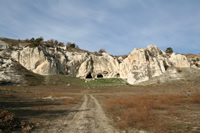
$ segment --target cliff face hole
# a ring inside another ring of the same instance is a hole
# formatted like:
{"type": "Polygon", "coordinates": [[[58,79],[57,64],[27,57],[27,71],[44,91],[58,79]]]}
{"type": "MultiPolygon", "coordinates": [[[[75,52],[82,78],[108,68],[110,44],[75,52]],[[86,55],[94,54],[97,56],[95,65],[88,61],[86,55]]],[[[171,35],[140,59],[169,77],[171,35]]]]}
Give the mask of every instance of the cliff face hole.
{"type": "Polygon", "coordinates": [[[117,72],[116,77],[119,78],[120,76],[119,72],[118,74],[117,72]]]}
{"type": "Polygon", "coordinates": [[[103,78],[103,75],[102,74],[98,74],[97,77],[98,78],[103,78]]]}
{"type": "Polygon", "coordinates": [[[91,79],[92,77],[91,73],[90,73],[85,77],[91,79]]]}

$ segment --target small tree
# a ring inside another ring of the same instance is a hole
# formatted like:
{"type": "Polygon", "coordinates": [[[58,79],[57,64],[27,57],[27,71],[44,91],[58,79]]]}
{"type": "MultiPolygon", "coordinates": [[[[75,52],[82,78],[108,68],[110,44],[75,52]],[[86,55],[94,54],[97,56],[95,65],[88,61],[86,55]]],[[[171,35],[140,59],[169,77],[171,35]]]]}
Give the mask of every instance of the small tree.
{"type": "Polygon", "coordinates": [[[101,49],[100,48],[99,53],[105,53],[106,52],[105,49],[101,49]]]}
{"type": "Polygon", "coordinates": [[[64,43],[63,42],[59,42],[58,45],[60,46],[64,46],[64,43]]]}
{"type": "Polygon", "coordinates": [[[54,44],[54,39],[50,39],[49,42],[49,43],[54,44]]]}
{"type": "Polygon", "coordinates": [[[55,40],[54,43],[57,44],[58,44],[58,40],[55,40]]]}
{"type": "Polygon", "coordinates": [[[66,45],[66,47],[70,48],[68,47],[73,48],[79,48],[78,45],[77,45],[74,43],[68,42],[66,45]]]}
{"type": "Polygon", "coordinates": [[[36,39],[34,38],[30,39],[31,44],[28,46],[32,47],[36,47],[40,45],[43,40],[43,38],[41,37],[36,39]]]}
{"type": "Polygon", "coordinates": [[[168,47],[165,52],[167,53],[171,53],[169,54],[173,53],[173,49],[170,47],[168,47]]]}
{"type": "Polygon", "coordinates": [[[32,44],[35,40],[35,38],[31,38],[30,41],[32,44]]]}

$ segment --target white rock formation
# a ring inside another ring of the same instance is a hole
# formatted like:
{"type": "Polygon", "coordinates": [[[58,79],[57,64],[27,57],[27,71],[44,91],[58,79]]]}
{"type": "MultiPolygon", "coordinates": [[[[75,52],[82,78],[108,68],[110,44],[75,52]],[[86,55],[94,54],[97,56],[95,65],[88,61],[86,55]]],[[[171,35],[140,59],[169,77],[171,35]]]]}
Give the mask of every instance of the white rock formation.
{"type": "Polygon", "coordinates": [[[187,58],[184,56],[180,54],[177,54],[173,53],[169,59],[173,64],[173,66],[178,67],[190,67],[191,64],[189,63],[187,58]]]}
{"type": "Polygon", "coordinates": [[[11,55],[11,57],[17,61],[23,66],[27,69],[32,71],[36,73],[44,75],[53,74],[57,73],[56,62],[56,60],[52,58],[54,57],[48,56],[48,54],[44,52],[46,51],[40,49],[39,47],[33,48],[28,47],[24,47],[23,50],[19,51],[13,51],[11,55]]]}
{"type": "Polygon", "coordinates": [[[11,59],[1,58],[0,59],[0,83],[12,83],[10,82],[18,83],[22,81],[22,79],[21,75],[19,75],[15,69],[15,64],[11,59]]]}
{"type": "Polygon", "coordinates": [[[149,46],[146,48],[135,49],[124,59],[121,57],[117,58],[110,55],[108,53],[96,54],[81,50],[77,50],[73,51],[73,49],[69,50],[64,47],[47,47],[41,46],[34,48],[30,48],[29,46],[21,47],[17,50],[12,50],[10,53],[9,50],[6,51],[8,44],[0,42],[0,46],[5,46],[3,50],[4,51],[0,51],[0,56],[4,57],[5,55],[19,62],[23,66],[27,69],[33,72],[44,75],[61,73],[82,78],[120,78],[127,79],[127,82],[131,84],[136,84],[141,82],[146,81],[153,77],[162,75],[166,71],[168,67],[190,67],[190,63],[187,58],[183,55],[174,53],[170,55],[159,49],[155,46],[149,46]]]}
{"type": "Polygon", "coordinates": [[[102,53],[102,55],[101,56],[91,55],[90,54],[89,58],[84,61],[81,65],[78,71],[77,77],[84,78],[90,75],[91,73],[91,77],[94,78],[102,77],[107,78],[119,77],[119,62],[114,58],[110,55],[106,53],[102,53]]]}
{"type": "Polygon", "coordinates": [[[0,50],[3,50],[9,48],[9,45],[3,41],[0,40],[0,50]]]}
{"type": "Polygon", "coordinates": [[[176,67],[190,67],[190,63],[185,56],[178,54],[172,54],[172,55],[168,57],[165,52],[159,49],[155,46],[149,46],[145,49],[141,48],[142,49],[134,49],[129,55],[120,65],[120,77],[122,78],[126,78],[128,83],[132,84],[136,84],[141,82],[144,81],[148,80],[153,77],[162,75],[167,69],[169,67],[175,66],[176,67]]]}

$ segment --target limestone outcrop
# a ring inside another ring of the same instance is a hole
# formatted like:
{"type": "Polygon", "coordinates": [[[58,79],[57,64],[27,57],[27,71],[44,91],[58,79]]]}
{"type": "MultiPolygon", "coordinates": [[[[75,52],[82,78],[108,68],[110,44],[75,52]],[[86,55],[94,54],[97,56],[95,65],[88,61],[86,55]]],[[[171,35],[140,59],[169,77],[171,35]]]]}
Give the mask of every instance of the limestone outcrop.
{"type": "Polygon", "coordinates": [[[78,70],[78,74],[75,76],[82,78],[104,78],[115,78],[120,77],[119,72],[119,64],[118,60],[114,58],[110,55],[107,53],[102,53],[102,56],[90,55],[88,59],[83,62],[78,70]]]}
{"type": "Polygon", "coordinates": [[[18,63],[10,59],[0,57],[0,82],[1,84],[8,83],[18,83],[22,81],[23,81],[23,77],[18,73],[16,69],[17,64],[18,63]]]}
{"type": "Polygon", "coordinates": [[[131,52],[128,56],[120,65],[120,77],[122,78],[126,78],[128,83],[132,84],[136,84],[140,82],[148,80],[153,77],[162,75],[168,68],[169,67],[190,67],[190,63],[184,55],[176,54],[168,55],[163,51],[159,49],[155,46],[148,46],[147,48],[135,49],[131,52]]]}
{"type": "Polygon", "coordinates": [[[1,50],[0,55],[3,59],[5,57],[11,60],[16,61],[22,65],[22,66],[31,71],[42,75],[57,74],[62,74],[74,76],[81,78],[121,78],[126,80],[130,84],[136,84],[141,82],[146,81],[154,77],[159,76],[166,72],[169,67],[190,67],[191,65],[190,61],[183,55],[174,53],[170,55],[161,50],[155,46],[149,46],[146,48],[135,49],[125,58],[112,56],[105,52],[101,53],[94,53],[74,48],[69,48],[58,46],[52,47],[48,47],[41,45],[37,47],[31,47],[23,45],[20,46],[16,49],[11,49],[7,43],[3,41],[0,41],[1,50]]]}

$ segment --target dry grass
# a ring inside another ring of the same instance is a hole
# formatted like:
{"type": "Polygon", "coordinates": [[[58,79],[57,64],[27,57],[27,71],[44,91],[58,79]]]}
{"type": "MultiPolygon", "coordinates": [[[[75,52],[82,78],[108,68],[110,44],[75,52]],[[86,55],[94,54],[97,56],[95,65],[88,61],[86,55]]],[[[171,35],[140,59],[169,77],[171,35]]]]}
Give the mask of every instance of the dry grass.
{"type": "Polygon", "coordinates": [[[75,96],[72,98],[64,98],[61,100],[66,102],[66,104],[74,104],[78,103],[81,98],[80,96],[75,96]]]}
{"type": "Polygon", "coordinates": [[[190,98],[190,102],[193,103],[200,104],[200,93],[197,93],[192,95],[188,98],[190,98]]]}
{"type": "Polygon", "coordinates": [[[166,129],[168,126],[164,124],[164,121],[162,117],[158,115],[159,114],[154,112],[158,111],[162,112],[167,112],[167,115],[173,115],[174,111],[171,111],[173,106],[178,106],[182,104],[199,104],[200,102],[200,93],[198,93],[188,97],[184,97],[179,95],[166,94],[158,95],[145,95],[139,96],[121,97],[117,97],[113,99],[106,99],[105,102],[106,106],[105,107],[108,112],[112,115],[117,127],[121,129],[135,128],[142,129],[150,130],[154,132],[160,132],[161,129],[166,129]]]}
{"type": "Polygon", "coordinates": [[[57,92],[55,93],[50,94],[51,96],[56,97],[60,97],[65,96],[65,94],[57,92]]]}
{"type": "Polygon", "coordinates": [[[43,111],[48,110],[45,106],[35,106],[30,109],[38,111],[43,111]]]}

